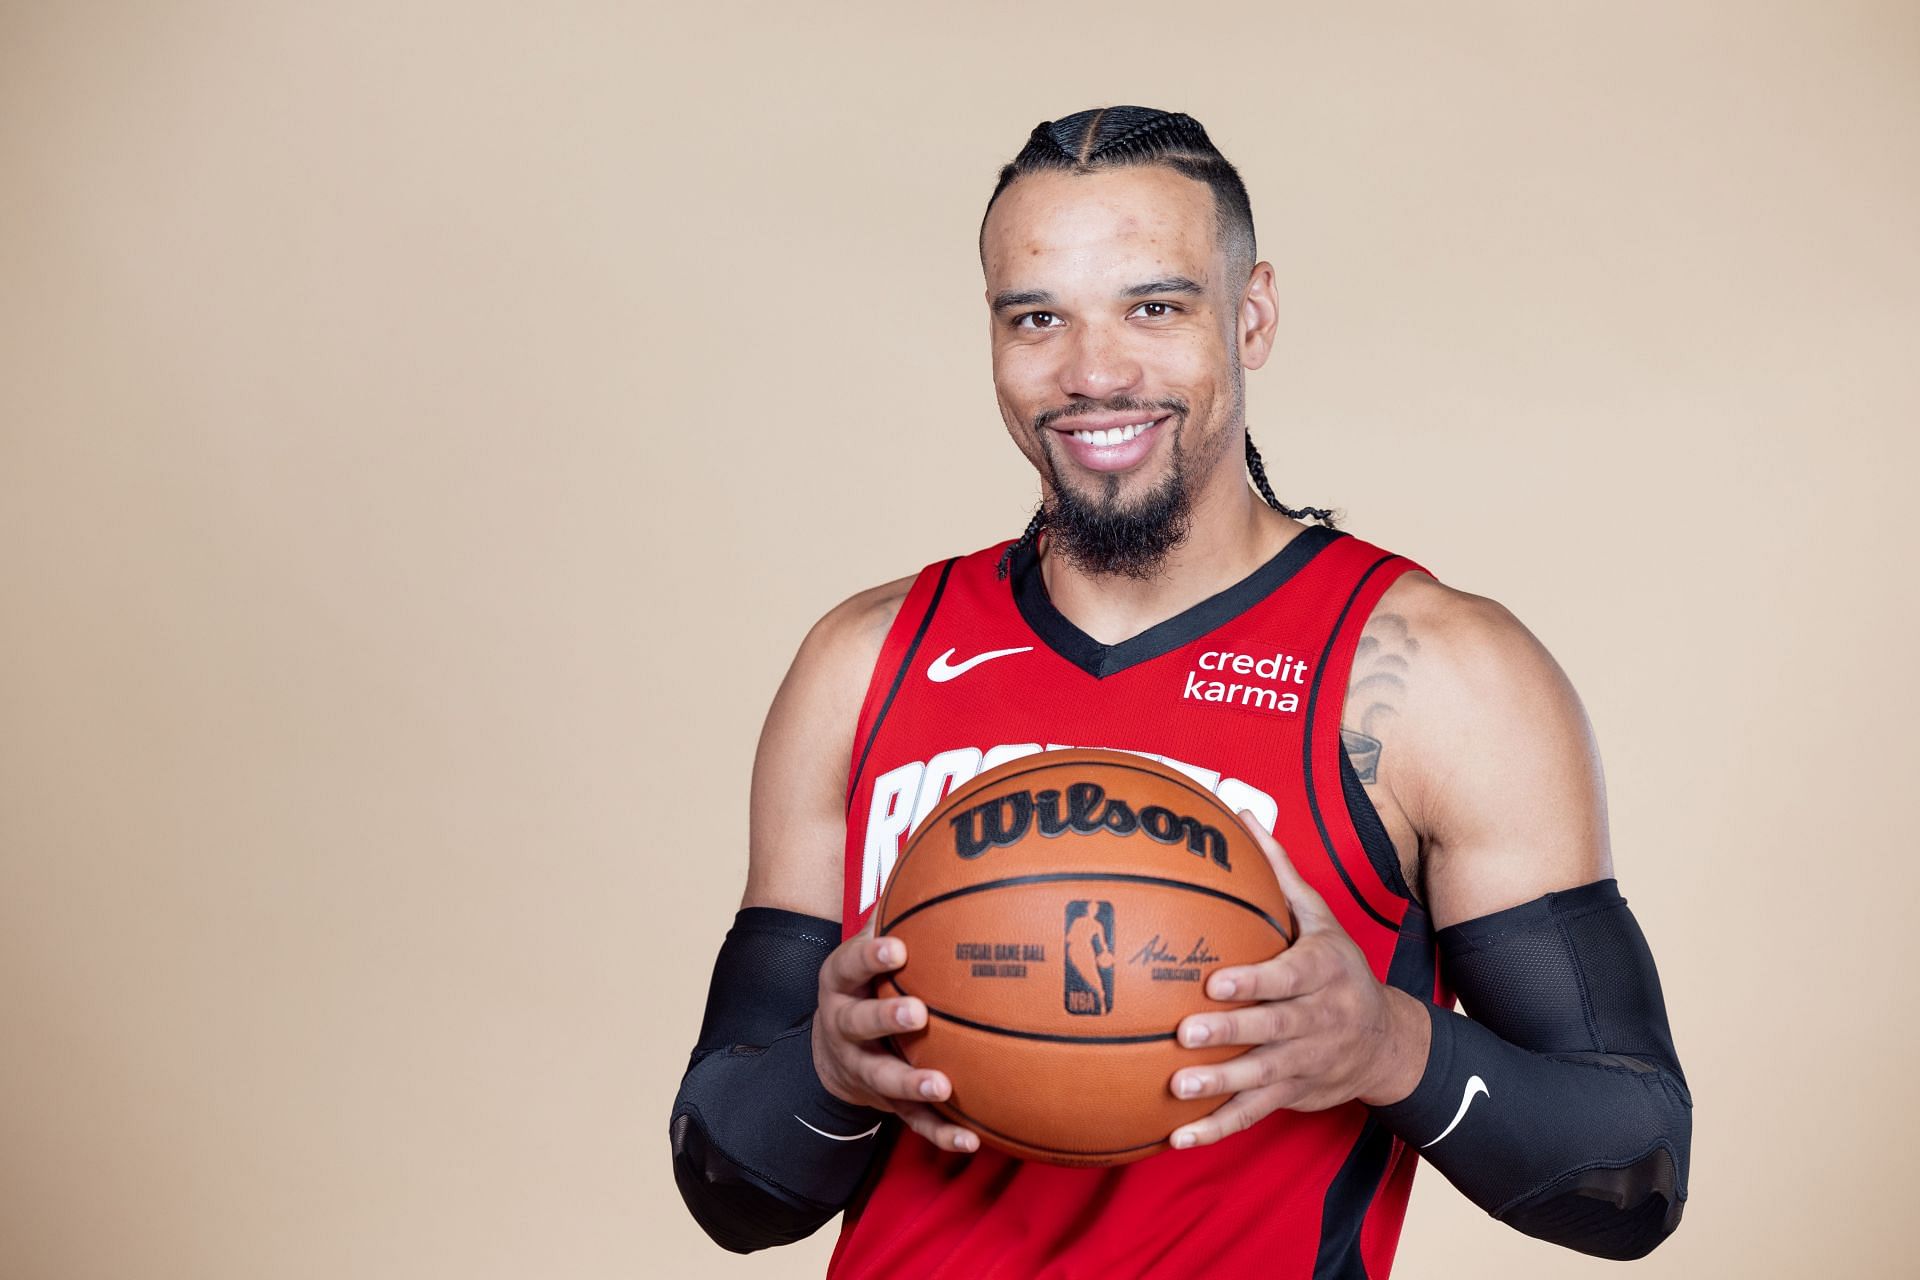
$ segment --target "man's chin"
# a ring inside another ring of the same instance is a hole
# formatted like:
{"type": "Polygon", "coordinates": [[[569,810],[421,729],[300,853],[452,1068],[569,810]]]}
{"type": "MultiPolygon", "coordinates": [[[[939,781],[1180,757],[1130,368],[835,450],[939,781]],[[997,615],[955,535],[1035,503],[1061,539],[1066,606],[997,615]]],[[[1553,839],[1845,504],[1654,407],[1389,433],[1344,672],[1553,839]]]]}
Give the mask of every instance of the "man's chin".
{"type": "Polygon", "coordinates": [[[1096,473],[1074,469],[1072,473],[1064,475],[1056,471],[1054,488],[1057,494],[1063,488],[1068,490],[1067,499],[1078,509],[1105,519],[1122,521],[1142,518],[1156,503],[1167,485],[1167,477],[1147,475],[1143,468],[1126,472],[1096,473]]]}
{"type": "Polygon", "coordinates": [[[1185,539],[1190,519],[1185,493],[1176,483],[1157,488],[1134,502],[1114,501],[1085,502],[1077,491],[1057,492],[1046,521],[1049,534],[1055,548],[1077,568],[1086,573],[1148,579],[1158,575],[1168,554],[1185,539]]]}

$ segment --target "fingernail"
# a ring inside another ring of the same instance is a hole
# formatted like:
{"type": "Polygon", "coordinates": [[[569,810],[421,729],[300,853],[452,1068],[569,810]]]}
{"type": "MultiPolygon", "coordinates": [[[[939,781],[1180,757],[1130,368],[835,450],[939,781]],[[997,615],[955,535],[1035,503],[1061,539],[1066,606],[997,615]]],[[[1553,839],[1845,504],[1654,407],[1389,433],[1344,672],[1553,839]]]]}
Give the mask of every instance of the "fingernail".
{"type": "Polygon", "coordinates": [[[978,1140],[976,1136],[970,1133],[962,1133],[956,1139],[956,1147],[962,1151],[971,1152],[976,1150],[978,1146],[978,1140]]]}
{"type": "Polygon", "coordinates": [[[897,943],[889,941],[882,943],[879,949],[879,959],[882,964],[897,964],[900,959],[900,949],[897,943]]]}
{"type": "Polygon", "coordinates": [[[1179,1095],[1184,1098],[1190,1098],[1197,1095],[1202,1087],[1202,1079],[1198,1077],[1189,1075],[1182,1078],[1178,1087],[1179,1095]]]}
{"type": "Polygon", "coordinates": [[[1196,1139],[1193,1133],[1186,1131],[1175,1132],[1170,1142],[1174,1149],[1184,1149],[1192,1147],[1195,1143],[1196,1139]]]}
{"type": "Polygon", "coordinates": [[[919,1092],[923,1098],[932,1099],[938,1097],[940,1090],[938,1081],[931,1079],[926,1079],[919,1084],[919,1092]]]}
{"type": "Polygon", "coordinates": [[[913,1026],[916,1020],[915,1011],[909,1006],[904,1004],[897,1007],[895,1013],[895,1020],[898,1025],[904,1028],[913,1026]]]}
{"type": "Polygon", "coordinates": [[[1232,980],[1222,977],[1216,977],[1209,985],[1209,991],[1213,999],[1222,1000],[1230,999],[1235,995],[1236,985],[1232,980]]]}
{"type": "Polygon", "coordinates": [[[1210,1039],[1210,1029],[1204,1023],[1196,1023],[1187,1028],[1185,1034],[1185,1043],[1189,1046],[1195,1046],[1204,1044],[1210,1039]]]}

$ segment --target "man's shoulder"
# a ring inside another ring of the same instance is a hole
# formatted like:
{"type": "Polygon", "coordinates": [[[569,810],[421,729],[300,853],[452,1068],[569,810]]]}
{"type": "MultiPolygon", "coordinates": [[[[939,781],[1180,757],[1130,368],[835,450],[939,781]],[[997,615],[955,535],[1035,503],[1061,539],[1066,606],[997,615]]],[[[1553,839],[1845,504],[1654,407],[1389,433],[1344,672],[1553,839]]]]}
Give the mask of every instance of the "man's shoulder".
{"type": "MultiPolygon", "coordinates": [[[[1425,573],[1403,573],[1381,597],[1362,635],[1375,637],[1379,654],[1391,655],[1395,705],[1392,726],[1398,760],[1394,790],[1422,832],[1431,832],[1443,791],[1456,787],[1464,769],[1475,761],[1486,767],[1517,754],[1564,761],[1574,770],[1592,749],[1591,729],[1572,683],[1548,649],[1511,610],[1496,600],[1442,584],[1425,573]]],[[[1367,674],[1378,675],[1387,669],[1378,659],[1367,665],[1367,674]]],[[[1364,678],[1358,662],[1354,679],[1364,678]]]]}
{"type": "Polygon", "coordinates": [[[950,565],[951,572],[969,574],[994,573],[1010,539],[986,547],[932,562],[916,572],[853,594],[829,610],[814,627],[820,643],[836,648],[850,648],[863,653],[869,660],[877,655],[912,589],[924,579],[935,579],[950,565]]]}
{"type": "Polygon", "coordinates": [[[1367,630],[1379,640],[1364,673],[1356,661],[1356,681],[1367,681],[1368,705],[1383,704],[1391,714],[1374,716],[1383,740],[1378,771],[1420,843],[1422,872],[1441,924],[1482,915],[1552,889],[1567,888],[1610,874],[1606,840],[1605,795],[1597,740],[1578,693],[1553,654],[1514,613],[1499,601],[1446,586],[1421,573],[1407,572],[1384,592],[1367,630]],[[1451,865],[1445,894],[1432,888],[1435,871],[1451,865]]]}
{"type": "Polygon", "coordinates": [[[912,574],[856,592],[829,609],[814,625],[801,645],[801,657],[835,665],[869,668],[878,656],[890,630],[919,575],[912,574]]]}
{"type": "Polygon", "coordinates": [[[1530,634],[1516,616],[1499,601],[1444,584],[1423,570],[1411,569],[1399,575],[1381,596],[1372,613],[1373,622],[1391,617],[1423,637],[1422,654],[1455,662],[1468,661],[1485,654],[1489,646],[1497,648],[1530,634]]]}
{"type": "Polygon", "coordinates": [[[1400,575],[1381,596],[1369,620],[1368,629],[1392,629],[1411,639],[1422,674],[1455,697],[1469,698],[1511,688],[1514,681],[1539,679],[1553,662],[1543,645],[1509,608],[1497,600],[1443,584],[1423,571],[1411,570],[1400,575]]]}

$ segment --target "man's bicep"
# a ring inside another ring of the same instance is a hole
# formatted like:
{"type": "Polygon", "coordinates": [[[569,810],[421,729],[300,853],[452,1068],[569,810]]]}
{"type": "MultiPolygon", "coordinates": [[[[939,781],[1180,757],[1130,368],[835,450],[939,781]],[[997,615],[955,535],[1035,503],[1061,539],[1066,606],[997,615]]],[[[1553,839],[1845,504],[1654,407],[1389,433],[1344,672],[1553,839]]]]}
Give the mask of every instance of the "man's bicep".
{"type": "Polygon", "coordinates": [[[803,642],[772,703],[757,748],[751,783],[748,881],[741,905],[776,907],[826,919],[840,919],[845,831],[845,794],[855,725],[876,658],[911,580],[905,579],[856,595],[820,619],[803,642]]]}
{"type": "Polygon", "coordinates": [[[1423,879],[1436,927],[1445,927],[1612,875],[1603,776],[1592,728],[1569,678],[1545,648],[1508,610],[1491,600],[1452,591],[1425,628],[1429,672],[1413,729],[1421,765],[1415,798],[1416,824],[1423,837],[1423,879]]]}

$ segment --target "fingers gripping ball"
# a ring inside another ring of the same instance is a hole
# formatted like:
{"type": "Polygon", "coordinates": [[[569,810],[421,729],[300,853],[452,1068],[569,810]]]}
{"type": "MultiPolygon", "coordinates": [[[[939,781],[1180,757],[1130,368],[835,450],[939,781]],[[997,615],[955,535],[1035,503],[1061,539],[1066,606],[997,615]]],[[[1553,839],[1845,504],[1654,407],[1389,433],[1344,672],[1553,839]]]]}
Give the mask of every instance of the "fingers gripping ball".
{"type": "Polygon", "coordinates": [[[953,1094],[937,1109],[1011,1155],[1069,1165],[1116,1165],[1164,1150],[1172,1130],[1214,1111],[1221,1098],[1175,1099],[1168,1084],[1175,1069],[1230,1059],[1246,1047],[1180,1048],[1174,1034],[1183,1016],[1241,1004],[1206,998],[1205,981],[1218,968],[1266,961],[1295,937],[1295,923],[1264,853],[1231,811],[1184,775],[1151,759],[1120,752],[1076,749],[1040,753],[988,770],[949,796],[921,824],[903,851],[877,908],[877,931],[906,941],[908,964],[878,983],[877,995],[915,995],[929,1008],[924,1029],[895,1037],[896,1048],[916,1067],[940,1069],[952,1080],[953,1094]]]}

